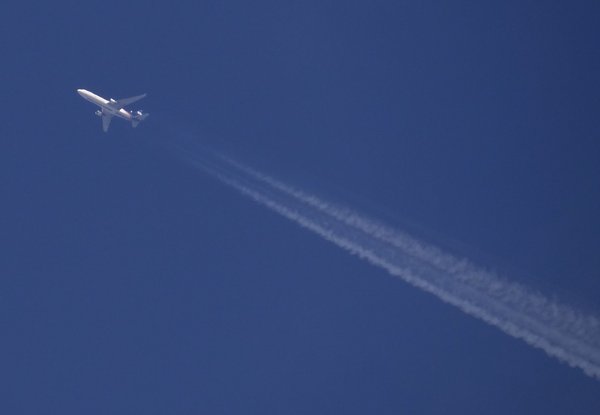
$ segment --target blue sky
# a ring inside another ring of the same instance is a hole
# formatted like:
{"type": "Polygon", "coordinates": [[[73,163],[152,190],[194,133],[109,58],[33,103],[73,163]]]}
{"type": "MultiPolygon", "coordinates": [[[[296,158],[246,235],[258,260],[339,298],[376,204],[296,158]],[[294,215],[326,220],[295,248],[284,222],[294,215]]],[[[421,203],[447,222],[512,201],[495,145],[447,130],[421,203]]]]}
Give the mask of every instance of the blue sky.
{"type": "Polygon", "coordinates": [[[339,1],[178,2],[174,5],[131,1],[117,5],[58,1],[28,5],[6,2],[1,7],[3,41],[0,174],[2,184],[0,282],[0,412],[17,414],[366,413],[596,413],[600,408],[600,383],[371,266],[258,205],[164,151],[166,142],[195,139],[287,182],[345,204],[570,305],[599,316],[600,157],[600,57],[598,53],[600,5],[596,2],[457,2],[339,1]],[[105,135],[93,107],[76,94],[76,88],[86,88],[108,98],[150,93],[139,105],[152,116],[136,130],[117,119],[105,135]]]}

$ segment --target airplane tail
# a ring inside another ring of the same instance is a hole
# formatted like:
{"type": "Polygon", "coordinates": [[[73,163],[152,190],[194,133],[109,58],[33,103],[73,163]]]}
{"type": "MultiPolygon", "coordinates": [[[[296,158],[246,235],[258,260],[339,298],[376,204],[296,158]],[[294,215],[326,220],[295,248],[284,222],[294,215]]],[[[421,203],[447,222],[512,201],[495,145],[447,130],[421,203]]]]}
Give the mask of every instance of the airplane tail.
{"type": "Polygon", "coordinates": [[[142,110],[139,110],[134,113],[133,111],[131,114],[132,118],[131,116],[132,127],[136,128],[138,124],[146,119],[149,115],[148,113],[143,113],[142,110]]]}

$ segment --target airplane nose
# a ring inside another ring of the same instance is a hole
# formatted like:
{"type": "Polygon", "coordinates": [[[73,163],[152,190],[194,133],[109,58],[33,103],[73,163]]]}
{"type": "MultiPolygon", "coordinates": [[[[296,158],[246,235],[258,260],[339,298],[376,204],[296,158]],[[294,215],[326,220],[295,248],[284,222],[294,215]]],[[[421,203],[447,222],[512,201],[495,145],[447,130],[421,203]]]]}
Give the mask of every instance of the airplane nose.
{"type": "Polygon", "coordinates": [[[78,94],[82,96],[84,95],[84,91],[86,90],[83,89],[77,89],[78,94]]]}

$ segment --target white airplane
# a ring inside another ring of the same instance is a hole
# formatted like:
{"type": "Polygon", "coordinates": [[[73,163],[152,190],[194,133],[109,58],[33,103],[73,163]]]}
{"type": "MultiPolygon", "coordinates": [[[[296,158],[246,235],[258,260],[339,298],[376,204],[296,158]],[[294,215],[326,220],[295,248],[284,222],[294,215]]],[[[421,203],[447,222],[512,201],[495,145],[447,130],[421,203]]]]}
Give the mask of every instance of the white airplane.
{"type": "Polygon", "coordinates": [[[107,100],[91,92],[84,89],[78,89],[77,91],[84,99],[97,105],[102,109],[95,111],[96,116],[102,117],[103,131],[107,133],[112,117],[115,116],[119,117],[131,122],[134,129],[142,121],[146,119],[149,115],[148,113],[144,113],[140,110],[135,112],[131,111],[126,111],[124,107],[145,97],[148,94],[143,94],[138,96],[116,100],[111,98],[112,99],[107,100]]]}

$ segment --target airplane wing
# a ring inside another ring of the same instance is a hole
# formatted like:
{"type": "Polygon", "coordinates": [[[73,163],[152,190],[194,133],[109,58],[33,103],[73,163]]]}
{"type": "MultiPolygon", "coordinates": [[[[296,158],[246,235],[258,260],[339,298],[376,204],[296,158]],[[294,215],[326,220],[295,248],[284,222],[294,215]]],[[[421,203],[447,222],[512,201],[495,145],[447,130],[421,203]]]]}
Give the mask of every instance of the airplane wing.
{"type": "Polygon", "coordinates": [[[145,92],[144,94],[128,98],[124,98],[116,100],[110,100],[110,104],[116,109],[120,109],[128,105],[144,98],[147,94],[145,92]]]}
{"type": "Polygon", "coordinates": [[[109,127],[112,117],[112,115],[108,114],[103,114],[102,117],[102,123],[103,131],[106,132],[108,131],[109,127]]]}

